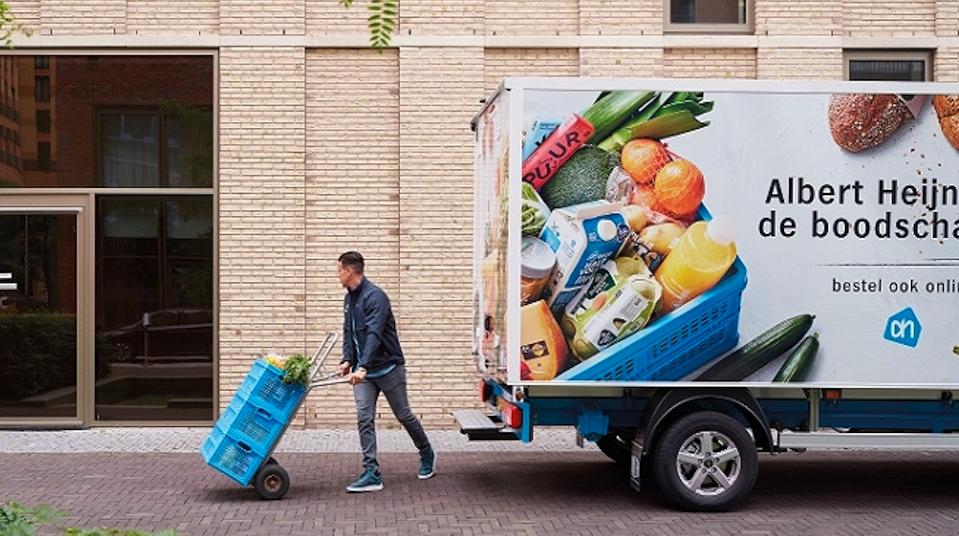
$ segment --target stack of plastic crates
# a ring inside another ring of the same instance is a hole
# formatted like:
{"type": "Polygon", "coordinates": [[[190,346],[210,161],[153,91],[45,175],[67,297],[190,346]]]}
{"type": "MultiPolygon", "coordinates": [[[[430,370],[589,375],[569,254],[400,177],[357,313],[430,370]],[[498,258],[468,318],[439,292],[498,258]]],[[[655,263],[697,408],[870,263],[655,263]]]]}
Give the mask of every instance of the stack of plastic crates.
{"type": "Polygon", "coordinates": [[[249,484],[259,468],[270,455],[299,406],[306,392],[305,388],[298,384],[287,384],[282,381],[283,372],[263,359],[258,359],[240,386],[232,401],[222,414],[201,447],[200,452],[208,464],[244,486],[249,484]]]}

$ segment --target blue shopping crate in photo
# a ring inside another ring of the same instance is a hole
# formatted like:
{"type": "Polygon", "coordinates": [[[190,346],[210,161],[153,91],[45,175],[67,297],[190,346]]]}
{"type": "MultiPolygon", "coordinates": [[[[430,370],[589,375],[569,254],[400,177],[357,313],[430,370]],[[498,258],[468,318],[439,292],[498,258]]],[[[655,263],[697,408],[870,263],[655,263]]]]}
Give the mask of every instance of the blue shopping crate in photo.
{"type": "Polygon", "coordinates": [[[275,418],[267,409],[257,406],[238,394],[234,398],[221,415],[217,422],[217,427],[226,431],[228,435],[244,442],[254,450],[262,454],[268,454],[279,440],[286,426],[286,421],[275,418]]]}
{"type": "Polygon", "coordinates": [[[739,317],[742,293],[746,285],[746,268],[738,258],[717,286],[670,313],[656,320],[636,334],[614,344],[558,376],[556,380],[649,381],[677,381],[719,355],[735,346],[739,337],[739,317]]]}
{"type": "MultiPolygon", "coordinates": [[[[595,355],[557,376],[556,380],[647,381],[677,381],[735,346],[739,338],[739,321],[742,295],[747,285],[747,269],[738,255],[732,265],[717,285],[673,311],[653,321],[637,333],[613,344],[595,355]]],[[[711,214],[701,205],[697,219],[708,220],[711,214]]]]}
{"type": "Polygon", "coordinates": [[[298,407],[300,402],[306,391],[305,387],[299,384],[287,384],[282,381],[283,371],[271,365],[264,359],[256,359],[250,371],[239,387],[236,396],[244,398],[247,402],[265,409],[278,420],[285,422],[289,420],[298,407]]]}
{"type": "Polygon", "coordinates": [[[244,486],[248,485],[265,459],[265,455],[258,453],[246,443],[230,436],[223,430],[215,425],[201,447],[200,452],[207,464],[244,486]]]}

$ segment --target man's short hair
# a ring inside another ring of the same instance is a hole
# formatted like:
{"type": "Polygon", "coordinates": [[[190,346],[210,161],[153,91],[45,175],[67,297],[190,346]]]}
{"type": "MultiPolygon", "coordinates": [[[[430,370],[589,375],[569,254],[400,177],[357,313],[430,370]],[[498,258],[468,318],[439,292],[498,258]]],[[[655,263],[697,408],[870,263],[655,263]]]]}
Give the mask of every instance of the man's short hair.
{"type": "Polygon", "coordinates": [[[353,251],[349,251],[341,254],[338,260],[341,266],[350,268],[357,274],[362,275],[364,272],[364,265],[365,265],[363,256],[359,252],[353,251]]]}

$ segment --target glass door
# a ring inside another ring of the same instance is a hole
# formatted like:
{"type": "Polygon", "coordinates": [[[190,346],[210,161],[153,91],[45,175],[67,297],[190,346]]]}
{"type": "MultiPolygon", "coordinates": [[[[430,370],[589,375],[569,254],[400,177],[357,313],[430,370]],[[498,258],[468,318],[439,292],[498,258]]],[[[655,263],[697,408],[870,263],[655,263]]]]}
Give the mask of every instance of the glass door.
{"type": "Polygon", "coordinates": [[[82,360],[81,356],[93,353],[89,337],[81,336],[84,330],[81,311],[84,298],[77,281],[83,271],[81,250],[83,198],[72,206],[10,206],[0,197],[0,423],[11,422],[47,423],[53,421],[82,422],[84,410],[82,376],[85,361],[101,375],[101,360],[82,360]]]}

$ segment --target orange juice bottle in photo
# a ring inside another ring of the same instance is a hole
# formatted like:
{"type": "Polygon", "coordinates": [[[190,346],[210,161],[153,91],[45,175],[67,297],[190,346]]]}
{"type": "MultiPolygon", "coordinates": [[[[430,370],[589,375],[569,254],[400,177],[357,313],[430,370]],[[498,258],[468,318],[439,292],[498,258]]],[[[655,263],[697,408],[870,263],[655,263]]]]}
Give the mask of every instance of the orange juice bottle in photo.
{"type": "Polygon", "coordinates": [[[672,311],[716,285],[736,258],[735,227],[731,219],[720,215],[709,221],[696,221],[684,233],[678,243],[666,257],[656,271],[654,277],[662,285],[662,314],[672,311]]]}

